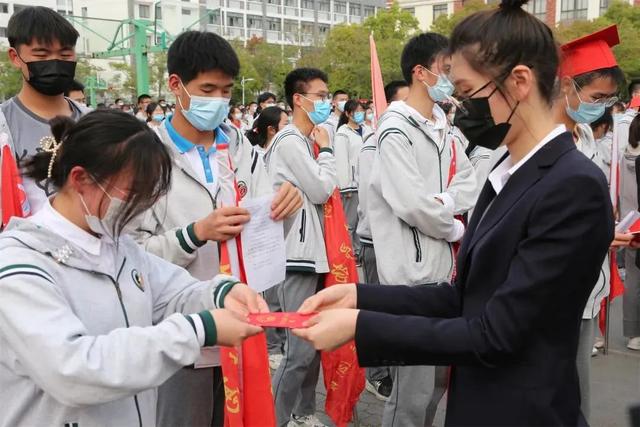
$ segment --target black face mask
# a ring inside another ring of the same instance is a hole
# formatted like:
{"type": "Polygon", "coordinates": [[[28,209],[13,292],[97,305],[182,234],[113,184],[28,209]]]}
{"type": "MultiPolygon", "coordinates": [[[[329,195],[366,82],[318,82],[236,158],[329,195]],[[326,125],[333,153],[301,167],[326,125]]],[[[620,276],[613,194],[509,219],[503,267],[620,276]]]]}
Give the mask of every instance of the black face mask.
{"type": "Polygon", "coordinates": [[[70,88],[75,75],[76,61],[52,60],[46,60],[26,62],[29,73],[29,77],[28,82],[35,90],[44,95],[51,96],[60,95],[70,88]]]}
{"type": "Polygon", "coordinates": [[[469,141],[471,147],[479,146],[494,150],[499,147],[509,131],[511,127],[510,121],[518,105],[514,107],[507,121],[496,125],[490,111],[489,98],[498,90],[497,86],[489,96],[477,98],[471,98],[476,94],[488,86],[492,82],[490,81],[471,95],[461,103],[462,107],[457,108],[454,118],[454,125],[460,129],[464,135],[469,141]]]}

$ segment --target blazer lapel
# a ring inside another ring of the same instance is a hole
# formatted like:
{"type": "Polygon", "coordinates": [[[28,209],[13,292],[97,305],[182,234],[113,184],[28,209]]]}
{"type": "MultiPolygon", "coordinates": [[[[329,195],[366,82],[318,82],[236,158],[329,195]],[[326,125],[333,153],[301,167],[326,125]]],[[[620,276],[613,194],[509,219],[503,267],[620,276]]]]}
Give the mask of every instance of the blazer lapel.
{"type": "Polygon", "coordinates": [[[575,145],[569,132],[560,135],[548,143],[518,169],[509,179],[500,194],[496,196],[491,183],[487,180],[480,196],[466,235],[461,247],[459,260],[461,277],[464,277],[464,272],[468,256],[477,242],[488,232],[493,228],[527,191],[531,187],[543,177],[546,169],[553,165],[560,156],[571,149],[575,149],[575,145]]]}

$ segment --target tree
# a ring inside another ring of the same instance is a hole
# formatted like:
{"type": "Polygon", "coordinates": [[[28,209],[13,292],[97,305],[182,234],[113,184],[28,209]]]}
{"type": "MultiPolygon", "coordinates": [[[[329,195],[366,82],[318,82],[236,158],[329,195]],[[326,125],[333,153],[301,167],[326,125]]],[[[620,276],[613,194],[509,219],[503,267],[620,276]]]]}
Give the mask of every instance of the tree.
{"type": "Polygon", "coordinates": [[[150,55],[149,62],[150,96],[155,90],[155,96],[159,99],[164,97],[164,89],[166,86],[168,76],[167,75],[167,53],[165,50],[164,52],[154,53],[150,55]]]}
{"type": "Polygon", "coordinates": [[[454,27],[465,18],[473,13],[495,7],[487,4],[481,0],[470,0],[464,3],[464,7],[451,15],[445,15],[438,17],[432,25],[430,31],[442,34],[448,37],[452,32],[454,27]]]}
{"type": "Polygon", "coordinates": [[[6,46],[0,46],[1,53],[0,54],[0,99],[5,100],[17,94],[21,88],[23,79],[20,70],[14,67],[9,58],[6,46]]]}

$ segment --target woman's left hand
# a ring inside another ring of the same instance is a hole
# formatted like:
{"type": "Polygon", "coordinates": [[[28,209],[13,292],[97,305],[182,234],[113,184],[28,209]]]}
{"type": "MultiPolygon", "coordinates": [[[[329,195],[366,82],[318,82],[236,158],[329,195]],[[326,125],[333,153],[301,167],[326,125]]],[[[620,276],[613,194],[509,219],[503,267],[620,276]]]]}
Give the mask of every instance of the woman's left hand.
{"type": "Polygon", "coordinates": [[[268,313],[269,309],[267,304],[260,294],[256,292],[248,286],[242,283],[237,283],[224,298],[224,308],[243,316],[246,316],[251,313],[268,313]]]}
{"type": "Polygon", "coordinates": [[[625,233],[615,232],[614,240],[611,244],[611,247],[629,247],[629,246],[633,247],[635,235],[630,233],[625,233]]]}
{"type": "Polygon", "coordinates": [[[332,309],[320,313],[306,322],[306,329],[294,329],[292,332],[297,336],[311,343],[315,349],[332,351],[354,339],[355,335],[356,325],[359,310],[353,309],[332,309]]]}

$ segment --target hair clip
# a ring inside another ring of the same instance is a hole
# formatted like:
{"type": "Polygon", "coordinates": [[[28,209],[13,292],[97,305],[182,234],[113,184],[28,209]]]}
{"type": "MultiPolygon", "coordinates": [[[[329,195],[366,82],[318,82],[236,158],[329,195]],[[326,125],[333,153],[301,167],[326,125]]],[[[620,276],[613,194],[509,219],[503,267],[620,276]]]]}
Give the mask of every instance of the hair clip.
{"type": "Polygon", "coordinates": [[[43,151],[51,154],[51,159],[48,167],[47,178],[50,179],[52,175],[52,170],[54,162],[57,152],[61,145],[53,136],[45,136],[40,139],[40,146],[43,151]]]}

